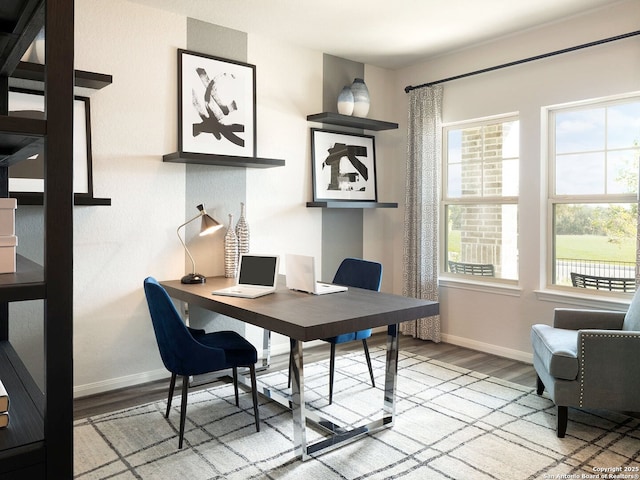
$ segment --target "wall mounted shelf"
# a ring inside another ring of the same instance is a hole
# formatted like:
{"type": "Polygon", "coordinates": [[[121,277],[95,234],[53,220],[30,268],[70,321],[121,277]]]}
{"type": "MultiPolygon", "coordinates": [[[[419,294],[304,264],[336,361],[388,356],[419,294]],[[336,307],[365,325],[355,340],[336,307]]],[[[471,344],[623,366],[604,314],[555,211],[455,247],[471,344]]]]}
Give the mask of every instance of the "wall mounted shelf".
{"type": "MultiPolygon", "coordinates": [[[[12,74],[9,80],[9,85],[13,87],[44,91],[44,86],[45,70],[44,65],[28,62],[20,62],[12,74]]],[[[79,70],[74,70],[75,86],[78,89],[87,89],[90,91],[99,90],[111,84],[113,80],[111,75],[79,70]]]]}
{"type": "MultiPolygon", "coordinates": [[[[37,192],[10,192],[9,197],[17,199],[18,205],[43,205],[43,193],[37,192]]],[[[111,206],[111,198],[100,198],[94,197],[88,194],[78,193],[74,193],[74,205],[79,206],[111,206]]]]}
{"type": "Polygon", "coordinates": [[[397,208],[399,204],[392,202],[382,202],[360,201],[318,201],[314,202],[307,202],[306,207],[331,208],[354,208],[358,209],[365,208],[397,208]]]}
{"type": "Polygon", "coordinates": [[[331,112],[325,112],[306,116],[308,121],[316,122],[346,127],[358,128],[375,131],[389,130],[398,128],[398,124],[396,123],[371,119],[369,118],[349,116],[331,112]]]}
{"type": "Polygon", "coordinates": [[[190,164],[198,164],[216,166],[246,167],[251,168],[268,168],[284,166],[286,160],[255,157],[247,157],[197,153],[183,152],[177,152],[163,156],[163,161],[166,162],[190,164]]]}

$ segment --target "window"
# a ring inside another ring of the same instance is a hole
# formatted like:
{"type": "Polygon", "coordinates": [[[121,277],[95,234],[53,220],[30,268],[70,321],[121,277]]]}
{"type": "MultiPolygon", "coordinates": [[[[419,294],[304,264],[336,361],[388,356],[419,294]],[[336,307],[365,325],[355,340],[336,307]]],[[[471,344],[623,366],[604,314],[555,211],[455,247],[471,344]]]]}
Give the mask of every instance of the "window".
{"type": "Polygon", "coordinates": [[[446,126],[443,133],[443,219],[445,223],[444,259],[443,270],[451,273],[518,280],[518,206],[519,184],[519,119],[513,115],[506,117],[494,118],[482,121],[475,121],[446,126]]]}
{"type": "Polygon", "coordinates": [[[630,279],[616,284],[632,284],[635,273],[637,217],[638,209],[638,165],[640,134],[640,96],[603,102],[577,105],[549,109],[549,216],[551,223],[550,273],[552,285],[582,287],[613,291],[623,288],[611,287],[611,282],[599,279],[630,279]],[[586,285],[575,278],[585,275],[598,278],[586,285]]]}

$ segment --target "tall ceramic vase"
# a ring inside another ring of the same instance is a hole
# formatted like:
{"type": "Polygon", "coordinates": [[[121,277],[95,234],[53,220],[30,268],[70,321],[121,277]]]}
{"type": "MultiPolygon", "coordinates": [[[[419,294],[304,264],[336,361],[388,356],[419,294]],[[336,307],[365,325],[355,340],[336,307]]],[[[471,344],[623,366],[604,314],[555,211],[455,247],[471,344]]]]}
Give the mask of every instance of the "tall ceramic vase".
{"type": "Polygon", "coordinates": [[[345,115],[352,115],[354,107],[354,97],[352,92],[350,86],[344,86],[338,97],[337,104],[338,113],[345,115]]]}
{"type": "Polygon", "coordinates": [[[43,28],[38,34],[35,39],[33,44],[34,46],[35,57],[36,63],[45,64],[45,34],[43,28]]]}
{"type": "Polygon", "coordinates": [[[370,103],[369,91],[363,79],[359,78],[355,78],[350,88],[352,92],[354,97],[354,101],[353,116],[360,117],[366,117],[369,111],[370,103]]]}
{"type": "Polygon", "coordinates": [[[238,240],[238,256],[249,252],[250,248],[250,237],[249,226],[246,221],[245,214],[245,204],[241,201],[241,213],[235,228],[235,232],[238,240]]]}
{"type": "Polygon", "coordinates": [[[225,277],[230,278],[236,277],[238,266],[238,239],[233,227],[233,215],[229,213],[229,224],[224,239],[224,257],[225,277]]]}

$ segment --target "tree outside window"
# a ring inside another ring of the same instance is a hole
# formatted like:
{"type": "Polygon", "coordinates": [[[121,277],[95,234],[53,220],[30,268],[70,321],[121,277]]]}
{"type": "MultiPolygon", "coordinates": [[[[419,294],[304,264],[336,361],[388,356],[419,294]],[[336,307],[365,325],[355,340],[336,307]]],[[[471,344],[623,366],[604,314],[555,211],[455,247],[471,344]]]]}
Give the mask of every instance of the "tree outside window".
{"type": "Polygon", "coordinates": [[[550,183],[549,202],[551,225],[551,284],[572,287],[572,273],[612,278],[635,278],[638,204],[638,164],[640,137],[640,99],[635,97],[580,105],[549,109],[549,159],[550,183]]]}

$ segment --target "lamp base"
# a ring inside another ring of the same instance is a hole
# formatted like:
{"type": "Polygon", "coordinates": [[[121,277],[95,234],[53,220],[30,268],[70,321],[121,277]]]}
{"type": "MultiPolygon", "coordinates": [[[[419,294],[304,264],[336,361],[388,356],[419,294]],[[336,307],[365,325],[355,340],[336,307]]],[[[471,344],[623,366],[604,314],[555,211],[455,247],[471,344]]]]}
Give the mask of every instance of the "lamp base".
{"type": "Polygon", "coordinates": [[[186,275],[181,278],[181,283],[186,284],[199,284],[206,283],[206,277],[200,274],[196,273],[192,273],[186,275]]]}

